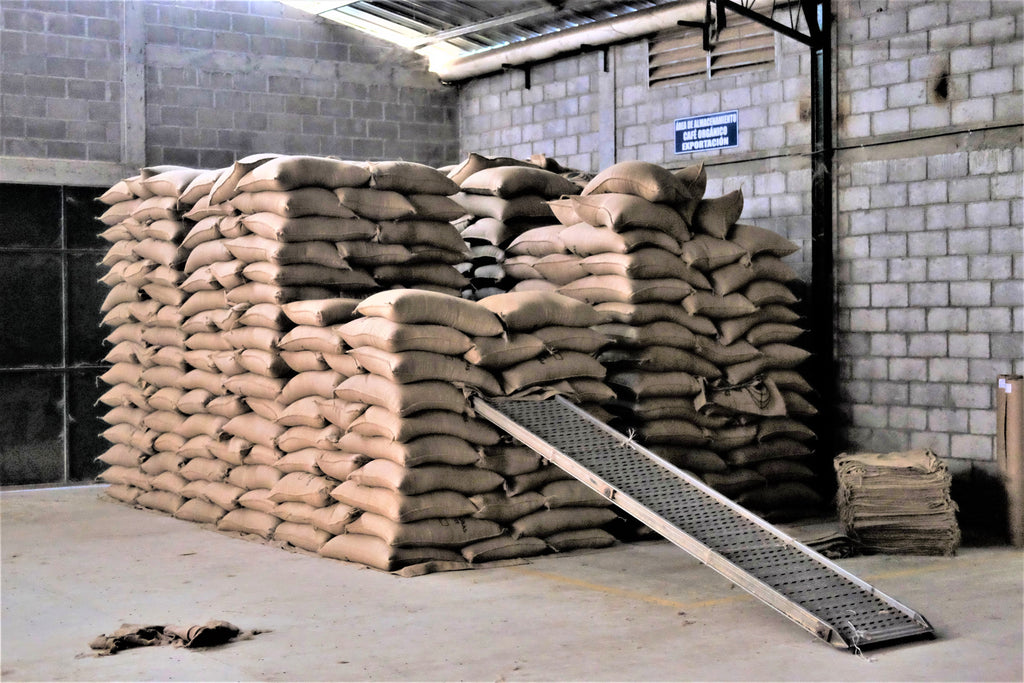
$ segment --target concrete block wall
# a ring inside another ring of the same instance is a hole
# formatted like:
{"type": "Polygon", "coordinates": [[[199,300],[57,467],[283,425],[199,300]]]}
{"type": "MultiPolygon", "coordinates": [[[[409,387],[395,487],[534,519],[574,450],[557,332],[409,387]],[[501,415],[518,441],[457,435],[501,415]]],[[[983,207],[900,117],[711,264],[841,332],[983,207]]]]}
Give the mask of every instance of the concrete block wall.
{"type": "Polygon", "coordinates": [[[121,159],[122,59],[123,19],[120,4],[106,1],[40,2],[5,0],[0,7],[0,154],[10,157],[73,159],[117,163],[121,159]]]}
{"type": "Polygon", "coordinates": [[[863,16],[852,4],[837,4],[837,112],[840,147],[836,157],[839,332],[837,343],[841,398],[848,442],[857,447],[880,451],[928,447],[958,467],[994,468],[995,387],[998,374],[1024,372],[1024,204],[1024,149],[1022,143],[1024,6],[1016,2],[977,0],[970,2],[878,2],[878,11],[863,16]]]}
{"type": "MultiPolygon", "coordinates": [[[[835,235],[838,334],[836,340],[841,445],[855,450],[890,450],[927,446],[956,466],[992,469],[995,431],[994,388],[999,373],[1024,372],[1024,285],[1022,173],[1024,5],[1014,0],[876,0],[870,3],[835,2],[834,83],[836,92],[835,235]]],[[[524,89],[519,71],[481,79],[461,87],[460,109],[462,151],[521,157],[543,152],[579,169],[598,170],[623,159],[642,159],[674,168],[705,160],[711,197],[742,186],[746,200],[743,220],[776,230],[804,246],[791,260],[802,277],[809,279],[810,169],[805,155],[809,147],[809,54],[797,43],[777,36],[774,69],[664,88],[646,86],[647,48],[644,40],[612,48],[608,74],[598,52],[534,67],[531,90],[524,89]],[[741,145],[735,149],[676,156],[671,145],[674,118],[738,109],[741,145]],[[572,112],[573,126],[560,124],[552,109],[572,112]]]]}
{"type": "Polygon", "coordinates": [[[403,159],[438,165],[458,158],[456,92],[426,70],[426,61],[383,42],[269,0],[129,1],[85,0],[5,0],[0,7],[0,103],[3,109],[0,149],[8,180],[17,181],[19,167],[36,173],[30,181],[47,182],[32,160],[46,160],[46,167],[64,169],[65,178],[53,178],[54,183],[106,185],[144,165],[173,164],[217,168],[249,153],[265,151],[330,155],[356,159],[403,159]]]}

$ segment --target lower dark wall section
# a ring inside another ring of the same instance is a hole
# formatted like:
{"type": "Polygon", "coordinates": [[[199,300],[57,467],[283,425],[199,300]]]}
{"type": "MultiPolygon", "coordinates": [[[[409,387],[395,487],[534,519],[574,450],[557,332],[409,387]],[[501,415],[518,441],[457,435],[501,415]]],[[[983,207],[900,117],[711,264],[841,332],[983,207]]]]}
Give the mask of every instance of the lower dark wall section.
{"type": "Polygon", "coordinates": [[[104,389],[97,382],[105,352],[102,342],[106,332],[100,325],[100,307],[107,290],[98,280],[105,270],[97,265],[108,247],[97,235],[105,227],[95,219],[104,208],[93,200],[106,188],[0,184],[0,287],[4,293],[0,303],[0,485],[54,484],[89,481],[102,469],[94,460],[108,445],[98,435],[107,426],[99,419],[103,406],[94,405],[104,389]]]}

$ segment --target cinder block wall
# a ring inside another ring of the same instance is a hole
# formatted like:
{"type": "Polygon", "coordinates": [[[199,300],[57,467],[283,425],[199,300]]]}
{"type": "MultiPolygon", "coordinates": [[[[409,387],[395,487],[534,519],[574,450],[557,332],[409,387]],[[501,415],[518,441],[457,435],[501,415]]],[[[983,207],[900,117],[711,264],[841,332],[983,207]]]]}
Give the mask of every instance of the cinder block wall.
{"type": "MultiPolygon", "coordinates": [[[[957,469],[993,469],[995,424],[994,393],[998,373],[1024,372],[1024,286],[1022,185],[1024,127],[1021,43],[1024,38],[1022,4],[1014,0],[876,0],[870,3],[834,2],[834,38],[837,333],[836,343],[841,441],[850,449],[881,450],[930,447],[957,469]]],[[[462,150],[521,157],[544,152],[571,166],[595,171],[625,159],[640,159],[678,168],[703,160],[709,169],[709,196],[742,187],[746,200],[743,220],[771,228],[804,246],[793,264],[806,280],[810,275],[809,54],[799,43],[777,36],[774,69],[673,87],[647,87],[648,44],[640,41],[611,49],[607,73],[599,52],[533,67],[531,89],[523,89],[523,75],[517,70],[464,85],[460,101],[462,150]],[[737,149],[675,156],[671,127],[675,118],[733,109],[739,111],[740,143],[737,149]]]]}
{"type": "Polygon", "coordinates": [[[1024,238],[1022,121],[1024,101],[1024,12],[1019,1],[877,2],[881,10],[862,14],[853,3],[837,3],[837,69],[839,154],[837,160],[840,388],[850,441],[864,448],[882,451],[926,446],[963,468],[969,464],[991,468],[994,454],[996,377],[1001,373],[1024,372],[1024,238]]]}
{"type": "Polygon", "coordinates": [[[18,181],[18,169],[29,168],[38,183],[55,170],[76,184],[102,185],[146,165],[171,163],[200,167],[220,167],[252,152],[332,155],[356,159],[404,159],[437,165],[458,159],[456,91],[443,85],[415,55],[271,0],[142,1],[74,0],[5,0],[0,7],[0,93],[3,115],[0,127],[0,152],[5,180],[18,181]],[[30,161],[46,159],[45,171],[30,161]]]}

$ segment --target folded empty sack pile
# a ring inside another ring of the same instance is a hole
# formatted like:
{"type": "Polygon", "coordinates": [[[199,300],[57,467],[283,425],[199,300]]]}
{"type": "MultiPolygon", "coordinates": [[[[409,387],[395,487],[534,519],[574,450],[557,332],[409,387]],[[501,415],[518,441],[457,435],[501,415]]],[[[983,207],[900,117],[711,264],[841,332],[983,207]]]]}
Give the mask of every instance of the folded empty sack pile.
{"type": "Polygon", "coordinates": [[[868,550],[895,554],[953,555],[960,543],[960,532],[956,517],[957,506],[950,497],[951,475],[945,464],[928,449],[903,452],[841,454],[833,461],[838,479],[837,495],[840,519],[845,533],[868,550]]]}
{"type": "Polygon", "coordinates": [[[105,374],[109,449],[101,457],[110,496],[177,516],[386,569],[432,560],[465,562],[531,555],[549,550],[606,545],[615,540],[599,528],[615,516],[606,502],[472,415],[468,397],[473,391],[489,396],[567,394],[589,400],[607,399],[603,368],[591,356],[562,358],[557,343],[509,330],[534,307],[557,316],[569,337],[574,311],[582,334],[592,338],[593,310],[565,297],[547,295],[544,301],[503,302],[497,312],[455,296],[467,283],[452,266],[469,253],[450,220],[463,213],[448,197],[456,187],[439,171],[404,162],[358,164],[322,158],[257,155],[215,172],[166,167],[149,169],[105,192],[110,294],[104,304],[112,367],[105,374]]]}

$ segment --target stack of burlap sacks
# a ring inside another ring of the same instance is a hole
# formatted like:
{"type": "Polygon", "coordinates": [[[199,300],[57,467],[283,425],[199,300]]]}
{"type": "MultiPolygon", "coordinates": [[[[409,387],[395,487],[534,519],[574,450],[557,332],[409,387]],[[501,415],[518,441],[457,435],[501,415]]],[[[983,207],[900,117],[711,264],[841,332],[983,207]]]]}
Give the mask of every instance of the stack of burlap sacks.
{"type": "Polygon", "coordinates": [[[527,161],[501,157],[489,158],[472,152],[465,161],[449,170],[448,177],[459,185],[460,191],[452,198],[461,205],[468,217],[460,222],[462,237],[471,249],[472,259],[458,266],[470,279],[470,285],[461,292],[464,298],[476,300],[498,293],[524,289],[517,286],[524,271],[517,269],[516,253],[506,253],[509,244],[526,230],[553,223],[554,217],[548,202],[563,195],[579,194],[581,173],[566,170],[552,160],[543,158],[527,161]]]}
{"type": "Polygon", "coordinates": [[[833,461],[838,481],[837,499],[840,519],[845,533],[868,551],[897,554],[953,555],[960,544],[961,535],[956,516],[957,506],[950,496],[952,477],[945,463],[927,448],[911,451],[887,453],[842,453],[833,461]]]}
{"type": "Polygon", "coordinates": [[[613,423],[679,466],[700,475],[710,485],[762,514],[777,518],[804,514],[822,503],[811,485],[815,474],[807,464],[814,435],[802,421],[816,412],[806,397],[812,390],[796,369],[809,355],[793,343],[803,333],[792,307],[798,300],[788,285],[796,278],[792,269],[781,260],[799,247],[769,230],[738,223],[743,208],[740,191],[704,200],[706,178],[702,165],[675,172],[642,162],[623,162],[601,172],[588,183],[580,194],[549,202],[559,223],[526,230],[510,242],[505,269],[523,280],[516,289],[550,289],[589,303],[606,318],[594,328],[614,342],[598,356],[609,370],[607,381],[618,397],[606,406],[616,417],[613,423]]]}
{"type": "MultiPolygon", "coordinates": [[[[598,526],[614,517],[603,500],[567,482],[543,495],[542,487],[567,476],[470,417],[467,394],[456,386],[490,395],[566,393],[591,402],[608,399],[603,368],[592,357],[514,327],[509,335],[496,315],[481,306],[472,314],[489,322],[486,329],[421,325],[411,339],[383,337],[379,325],[387,315],[363,316],[359,306],[370,292],[405,286],[439,298],[412,306],[445,317],[467,303],[453,297],[468,283],[451,265],[465,260],[468,251],[451,222],[464,212],[446,196],[458,188],[441,173],[417,164],[390,162],[362,165],[321,158],[257,155],[217,171],[153,167],[105,192],[109,275],[105,322],[111,326],[106,420],[113,426],[103,434],[115,444],[100,458],[110,467],[101,475],[113,497],[196,521],[390,569],[424,560],[484,560],[613,542],[598,526]],[[406,502],[428,493],[446,502],[412,521],[404,508],[374,507],[390,496],[406,502]],[[410,388],[430,394],[427,403],[407,405],[410,388]],[[568,505],[581,510],[543,515],[544,510],[568,505]],[[406,466],[426,464],[436,469],[405,472],[406,466]],[[454,353],[449,336],[470,347],[454,353]],[[531,513],[540,522],[511,525],[531,513]],[[327,543],[347,532],[355,541],[327,543]],[[367,498],[346,497],[353,486],[367,498]],[[348,532],[364,509],[370,515],[348,532]]],[[[547,334],[578,346],[583,336],[594,351],[602,344],[587,317],[576,333],[566,321],[547,334]]],[[[559,320],[571,319],[563,307],[593,312],[563,297],[548,297],[559,320]]],[[[538,303],[532,300],[502,304],[513,312],[538,303]]]]}

